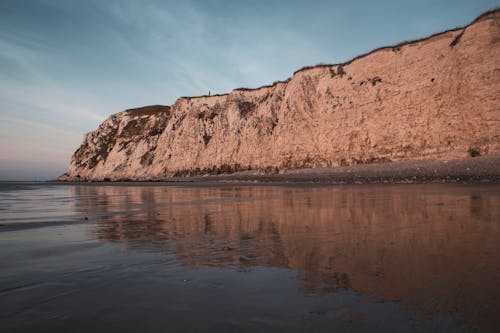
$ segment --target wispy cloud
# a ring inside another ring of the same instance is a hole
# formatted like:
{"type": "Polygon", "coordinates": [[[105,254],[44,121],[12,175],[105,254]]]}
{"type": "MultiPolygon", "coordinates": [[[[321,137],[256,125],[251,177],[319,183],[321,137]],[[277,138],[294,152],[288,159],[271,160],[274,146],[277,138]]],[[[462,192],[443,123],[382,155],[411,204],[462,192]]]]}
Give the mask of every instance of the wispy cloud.
{"type": "Polygon", "coordinates": [[[78,147],[82,139],[81,133],[62,127],[54,126],[48,123],[33,121],[19,117],[0,115],[0,141],[3,143],[0,147],[0,158],[14,160],[23,161],[30,160],[37,163],[52,163],[59,164],[63,161],[68,162],[72,152],[78,147]]]}
{"type": "Polygon", "coordinates": [[[35,128],[44,130],[52,134],[58,134],[62,137],[74,139],[81,139],[82,137],[81,133],[77,131],[67,129],[54,126],[49,123],[46,123],[33,121],[19,117],[8,116],[0,114],[0,122],[4,123],[10,123],[22,127],[35,128]]]}
{"type": "MultiPolygon", "coordinates": [[[[45,64],[55,61],[65,61],[65,59],[53,49],[40,44],[35,38],[10,36],[0,35],[0,57],[7,59],[18,68],[14,76],[0,77],[0,104],[4,112],[8,112],[7,106],[12,104],[23,105],[25,109],[42,109],[59,115],[59,117],[68,115],[84,117],[99,121],[104,120],[104,116],[85,107],[85,102],[81,93],[68,91],[61,82],[54,78],[55,74],[45,69],[45,64]]],[[[4,69],[0,67],[0,74],[4,69]]]]}

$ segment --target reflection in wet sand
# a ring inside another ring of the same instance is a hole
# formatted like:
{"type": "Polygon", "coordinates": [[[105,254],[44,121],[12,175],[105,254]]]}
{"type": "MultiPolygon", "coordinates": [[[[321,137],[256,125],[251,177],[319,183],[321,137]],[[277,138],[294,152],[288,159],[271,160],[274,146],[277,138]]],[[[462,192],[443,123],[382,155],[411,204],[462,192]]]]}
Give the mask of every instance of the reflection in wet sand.
{"type": "Polygon", "coordinates": [[[173,251],[184,265],[224,267],[239,269],[255,266],[289,268],[295,270],[305,293],[326,293],[341,289],[355,290],[375,300],[399,302],[422,313],[457,313],[469,323],[490,331],[500,327],[500,261],[500,192],[498,187],[475,186],[416,185],[412,186],[309,187],[275,187],[203,188],[78,186],[73,189],[76,196],[75,211],[97,217],[101,221],[91,230],[99,239],[123,243],[130,247],[153,252],[173,251]]]}

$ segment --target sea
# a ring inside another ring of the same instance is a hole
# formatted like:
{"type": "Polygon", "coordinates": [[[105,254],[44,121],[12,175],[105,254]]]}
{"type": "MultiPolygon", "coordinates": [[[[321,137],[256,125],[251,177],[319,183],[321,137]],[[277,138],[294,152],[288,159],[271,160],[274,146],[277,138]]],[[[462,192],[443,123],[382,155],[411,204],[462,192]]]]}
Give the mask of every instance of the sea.
{"type": "Polygon", "coordinates": [[[500,184],[392,184],[348,185],[223,183],[219,184],[121,183],[58,184],[54,183],[0,182],[0,332],[500,332],[500,184]]]}

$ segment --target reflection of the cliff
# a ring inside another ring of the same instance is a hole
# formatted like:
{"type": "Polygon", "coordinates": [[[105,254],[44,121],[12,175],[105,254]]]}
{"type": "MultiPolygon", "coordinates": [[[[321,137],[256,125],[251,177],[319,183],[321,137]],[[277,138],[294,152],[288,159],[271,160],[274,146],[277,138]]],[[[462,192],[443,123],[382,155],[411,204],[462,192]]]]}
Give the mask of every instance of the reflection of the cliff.
{"type": "Polygon", "coordinates": [[[306,293],[330,292],[341,288],[356,290],[377,300],[396,300],[425,312],[437,313],[458,312],[470,323],[479,323],[486,328],[500,327],[500,283],[500,192],[486,188],[433,185],[416,186],[310,187],[179,188],[146,186],[116,187],[94,186],[73,188],[78,197],[76,210],[88,214],[108,213],[92,230],[100,239],[123,243],[140,250],[173,252],[184,265],[203,265],[241,269],[252,266],[284,267],[296,270],[306,293]]]}

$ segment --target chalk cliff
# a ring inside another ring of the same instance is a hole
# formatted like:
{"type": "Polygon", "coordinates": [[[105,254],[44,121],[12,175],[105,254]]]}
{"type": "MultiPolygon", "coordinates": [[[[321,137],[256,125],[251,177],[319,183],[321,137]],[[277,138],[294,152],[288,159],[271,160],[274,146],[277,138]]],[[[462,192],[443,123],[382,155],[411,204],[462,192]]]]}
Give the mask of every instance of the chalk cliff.
{"type": "Polygon", "coordinates": [[[81,146],[72,157],[69,172],[60,178],[65,180],[142,179],[161,179],[176,175],[228,172],[248,169],[274,171],[304,167],[310,168],[419,159],[441,159],[464,158],[479,155],[500,155],[500,9],[482,15],[467,27],[451,30],[420,40],[378,49],[343,64],[318,66],[297,70],[289,80],[256,89],[236,89],[224,95],[179,98],[172,106],[154,106],[124,111],[109,117],[97,130],[86,135],[81,146]]]}

